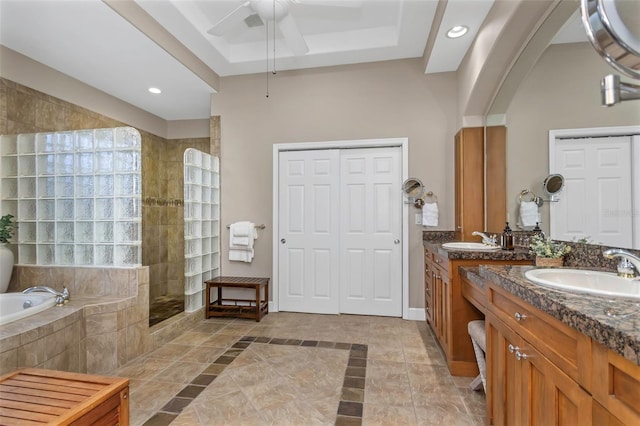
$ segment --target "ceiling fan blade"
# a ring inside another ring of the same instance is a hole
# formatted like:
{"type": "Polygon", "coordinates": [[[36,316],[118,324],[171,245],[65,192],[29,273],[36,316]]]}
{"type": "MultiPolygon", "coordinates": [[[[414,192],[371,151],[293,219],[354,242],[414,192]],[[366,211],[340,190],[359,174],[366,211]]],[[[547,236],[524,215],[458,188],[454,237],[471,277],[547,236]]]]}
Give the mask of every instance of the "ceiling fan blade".
{"type": "Polygon", "coordinates": [[[231,29],[237,25],[241,22],[246,18],[255,12],[251,9],[249,1],[246,1],[231,12],[219,21],[210,29],[207,32],[212,35],[216,36],[220,36],[224,34],[227,30],[231,29]]]}
{"type": "Polygon", "coordinates": [[[296,56],[300,56],[306,54],[309,50],[307,45],[299,29],[291,15],[286,15],[283,19],[279,21],[279,27],[286,40],[286,42],[289,47],[296,56]]]}

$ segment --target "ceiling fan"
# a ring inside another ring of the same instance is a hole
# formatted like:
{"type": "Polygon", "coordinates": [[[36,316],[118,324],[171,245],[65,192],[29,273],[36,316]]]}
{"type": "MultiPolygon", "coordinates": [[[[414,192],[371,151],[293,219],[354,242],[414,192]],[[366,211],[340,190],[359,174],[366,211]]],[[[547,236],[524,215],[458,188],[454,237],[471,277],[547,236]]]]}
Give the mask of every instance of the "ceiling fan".
{"type": "Polygon", "coordinates": [[[360,7],[362,0],[253,0],[243,1],[243,3],[220,20],[211,28],[208,31],[209,35],[220,36],[249,18],[254,17],[263,24],[269,21],[275,21],[286,40],[288,46],[297,57],[306,54],[309,50],[307,44],[294,19],[289,12],[291,5],[308,5],[338,7],[348,7],[353,8],[360,7]]]}

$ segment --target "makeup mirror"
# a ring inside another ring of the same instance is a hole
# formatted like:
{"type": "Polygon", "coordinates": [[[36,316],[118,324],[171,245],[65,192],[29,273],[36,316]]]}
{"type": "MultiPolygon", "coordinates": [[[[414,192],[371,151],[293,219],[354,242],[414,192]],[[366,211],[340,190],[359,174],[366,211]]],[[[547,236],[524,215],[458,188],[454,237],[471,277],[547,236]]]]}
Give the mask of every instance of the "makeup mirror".
{"type": "Polygon", "coordinates": [[[421,199],[425,194],[425,188],[423,184],[420,179],[416,178],[409,178],[405,180],[402,186],[402,190],[405,195],[408,199],[408,203],[414,203],[417,199],[421,199]]]}
{"type": "Polygon", "coordinates": [[[558,201],[558,193],[563,189],[565,182],[564,177],[560,174],[552,174],[543,180],[543,188],[546,194],[550,196],[550,201],[558,201]]]}

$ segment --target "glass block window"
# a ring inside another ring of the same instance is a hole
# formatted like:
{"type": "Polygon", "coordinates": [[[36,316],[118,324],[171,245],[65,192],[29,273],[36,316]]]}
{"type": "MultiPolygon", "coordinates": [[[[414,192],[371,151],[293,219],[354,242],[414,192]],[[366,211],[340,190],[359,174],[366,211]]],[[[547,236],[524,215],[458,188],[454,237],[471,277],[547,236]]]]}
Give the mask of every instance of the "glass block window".
{"type": "Polygon", "coordinates": [[[1,213],[14,215],[19,225],[12,242],[18,242],[18,263],[41,265],[72,265],[118,267],[141,267],[141,137],[138,131],[130,127],[0,136],[0,179],[1,213]]]}
{"type": "Polygon", "coordinates": [[[219,159],[195,149],[187,148],[184,154],[184,202],[185,268],[185,312],[191,312],[195,311],[203,306],[204,281],[220,276],[219,211],[219,159]]]}

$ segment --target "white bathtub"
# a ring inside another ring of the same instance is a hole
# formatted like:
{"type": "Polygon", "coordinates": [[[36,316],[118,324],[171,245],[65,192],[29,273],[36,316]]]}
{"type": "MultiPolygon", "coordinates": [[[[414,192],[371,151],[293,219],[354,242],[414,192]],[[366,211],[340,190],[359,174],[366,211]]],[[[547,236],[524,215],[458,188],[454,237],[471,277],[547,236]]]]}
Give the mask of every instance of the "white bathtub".
{"type": "Polygon", "coordinates": [[[46,293],[35,293],[28,294],[16,293],[6,293],[0,294],[0,325],[4,324],[33,315],[55,306],[55,295],[46,293]]]}

